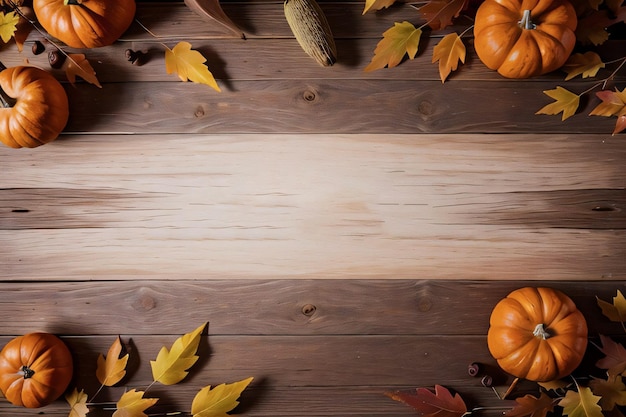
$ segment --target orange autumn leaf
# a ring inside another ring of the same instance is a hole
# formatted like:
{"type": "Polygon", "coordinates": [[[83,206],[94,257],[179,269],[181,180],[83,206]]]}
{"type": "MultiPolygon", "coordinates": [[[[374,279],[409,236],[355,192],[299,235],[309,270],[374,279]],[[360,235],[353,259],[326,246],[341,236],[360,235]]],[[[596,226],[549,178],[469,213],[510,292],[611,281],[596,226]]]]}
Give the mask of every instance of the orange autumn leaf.
{"type": "Polygon", "coordinates": [[[409,59],[413,59],[417,53],[419,43],[422,31],[409,22],[405,21],[401,23],[396,23],[390,28],[383,33],[383,39],[378,43],[374,52],[374,56],[364,71],[368,72],[386,67],[392,68],[400,64],[404,57],[408,55],[409,59]]]}
{"type": "Polygon", "coordinates": [[[617,120],[615,128],[612,134],[614,135],[626,129],[626,88],[620,92],[617,88],[615,91],[603,90],[596,93],[596,95],[603,101],[593,109],[590,115],[610,117],[611,116],[617,116],[617,120]]]}
{"type": "Polygon", "coordinates": [[[109,348],[106,358],[101,354],[99,356],[97,362],[96,376],[99,382],[104,386],[112,386],[118,383],[126,374],[126,367],[129,357],[128,353],[122,356],[122,345],[120,337],[117,337],[113,344],[109,348]]]}
{"type": "Polygon", "coordinates": [[[414,392],[401,392],[399,391],[385,394],[392,399],[403,403],[413,408],[420,417],[463,417],[468,411],[464,401],[458,393],[453,395],[447,388],[439,385],[435,385],[435,392],[425,388],[419,388],[414,392]]]}
{"type": "Polygon", "coordinates": [[[74,84],[76,80],[76,76],[79,76],[89,83],[95,85],[100,88],[102,88],[91,65],[84,54],[68,54],[63,66],[68,80],[71,84],[74,84]]]}
{"type": "Polygon", "coordinates": [[[555,400],[545,393],[542,393],[538,398],[529,394],[515,399],[516,405],[510,410],[503,413],[507,417],[546,417],[547,414],[553,411],[555,403],[555,400]]]}
{"type": "Polygon", "coordinates": [[[562,112],[562,121],[574,115],[579,107],[580,100],[580,96],[573,93],[557,85],[556,89],[543,91],[543,93],[556,101],[545,106],[534,114],[538,114],[555,115],[562,112]]]}
{"type": "Polygon", "coordinates": [[[184,4],[206,21],[218,23],[244,40],[245,36],[239,28],[228,16],[221,7],[219,0],[185,0],[184,4]]]}
{"type": "Polygon", "coordinates": [[[603,63],[600,56],[596,53],[592,51],[589,51],[583,54],[581,53],[572,54],[565,63],[562,68],[568,74],[565,79],[565,82],[579,75],[583,78],[594,77],[600,69],[605,67],[605,63],[603,63]]]}
{"type": "Polygon", "coordinates": [[[430,0],[423,6],[419,8],[419,12],[423,15],[431,29],[436,30],[440,30],[453,24],[453,19],[459,16],[461,11],[465,9],[468,6],[469,0],[430,0]]]}
{"type": "Polygon", "coordinates": [[[466,50],[461,38],[457,33],[451,33],[443,37],[440,42],[434,47],[432,62],[439,62],[439,72],[442,83],[446,80],[450,73],[458,68],[459,61],[463,63],[465,62],[466,50]]]}
{"type": "Polygon", "coordinates": [[[206,58],[198,51],[191,49],[191,44],[187,42],[179,42],[174,48],[170,49],[166,47],[165,57],[166,71],[169,74],[176,73],[182,81],[190,81],[207,85],[219,92],[221,91],[208,67],[204,65],[206,58]]]}
{"type": "Polygon", "coordinates": [[[82,390],[79,392],[75,387],[74,390],[68,393],[65,398],[70,407],[69,417],[86,417],[89,412],[88,406],[86,405],[88,397],[86,393],[82,390]]]}
{"type": "Polygon", "coordinates": [[[365,3],[364,9],[362,13],[363,14],[365,14],[370,11],[375,11],[390,7],[392,5],[397,1],[395,0],[366,0],[365,3]]]}

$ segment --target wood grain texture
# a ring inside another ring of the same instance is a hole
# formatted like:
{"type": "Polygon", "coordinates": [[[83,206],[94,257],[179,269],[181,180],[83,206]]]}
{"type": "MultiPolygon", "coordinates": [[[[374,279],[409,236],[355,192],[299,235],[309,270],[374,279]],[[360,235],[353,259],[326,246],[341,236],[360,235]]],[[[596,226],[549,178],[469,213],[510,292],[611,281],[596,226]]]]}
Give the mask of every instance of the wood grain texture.
{"type": "Polygon", "coordinates": [[[623,142],[602,136],[516,135],[187,135],[67,136],[43,148],[21,151],[17,160],[12,150],[0,150],[0,162],[13,176],[3,178],[0,193],[0,252],[6,280],[58,280],[268,278],[393,278],[577,280],[624,279],[626,273],[623,175],[621,165],[626,149],[623,142]]]}
{"type": "MultiPolygon", "coordinates": [[[[86,391],[91,398],[99,388],[95,378],[96,360],[119,335],[131,355],[127,376],[117,387],[105,388],[93,402],[114,402],[126,389],[144,389],[153,382],[149,363],[163,346],[169,347],[177,337],[204,322],[209,323],[199,348],[200,359],[184,382],[175,386],[152,385],[145,396],[161,398],[150,414],[187,410],[194,395],[201,387],[255,376],[252,386],[244,393],[238,414],[256,416],[276,415],[291,416],[302,415],[302,408],[311,416],[413,416],[412,410],[386,397],[383,393],[442,384],[459,392],[471,406],[511,406],[494,398],[493,392],[467,373],[467,366],[474,361],[480,362],[495,379],[497,388],[503,391],[512,378],[500,372],[488,352],[485,338],[492,306],[512,290],[534,282],[494,282],[407,280],[295,280],[245,281],[213,280],[209,281],[89,282],[28,283],[0,283],[0,313],[15,318],[1,328],[0,345],[4,345],[16,332],[43,330],[59,334],[72,350],[76,368],[72,386],[86,391]]],[[[566,291],[582,311],[590,329],[590,340],[597,343],[598,334],[609,335],[618,341],[623,340],[622,328],[603,317],[594,297],[610,300],[618,290],[625,291],[625,281],[545,282],[541,284],[566,291]]],[[[593,366],[600,352],[591,344],[584,364],[575,374],[585,377],[598,371],[593,366]]],[[[42,410],[45,415],[67,415],[67,405],[59,401],[42,410]]],[[[0,414],[5,415],[29,415],[30,410],[17,409],[0,400],[0,414]]],[[[523,395],[536,389],[532,383],[522,383],[514,395],[523,395]]],[[[89,415],[110,416],[110,412],[96,410],[89,415]]]]}

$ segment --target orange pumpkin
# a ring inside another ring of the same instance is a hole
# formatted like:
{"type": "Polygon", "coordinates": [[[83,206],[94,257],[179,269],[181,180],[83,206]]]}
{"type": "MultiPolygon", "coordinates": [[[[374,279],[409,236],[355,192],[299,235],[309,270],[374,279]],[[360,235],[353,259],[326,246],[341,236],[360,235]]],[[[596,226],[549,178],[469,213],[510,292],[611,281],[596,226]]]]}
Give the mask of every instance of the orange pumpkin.
{"type": "Polygon", "coordinates": [[[575,31],[577,24],[576,9],[566,0],[485,0],[477,10],[474,29],[474,44],[476,52],[481,61],[489,68],[508,78],[527,78],[551,72],[561,67],[568,59],[576,43],[575,31]]]}
{"type": "Polygon", "coordinates": [[[63,87],[50,73],[34,67],[18,66],[1,70],[0,75],[0,136],[0,141],[9,147],[16,148],[26,147],[33,148],[50,142],[57,138],[66,125],[69,117],[69,107],[67,95],[63,87]]]}
{"type": "Polygon", "coordinates": [[[135,0],[33,0],[33,8],[38,21],[48,33],[73,48],[95,48],[110,45],[118,39],[128,28],[133,21],[136,9],[135,0]]]}
{"type": "Polygon", "coordinates": [[[488,335],[488,348],[503,370],[517,377],[534,381],[551,381],[570,375],[581,362],[586,351],[588,330],[584,316],[569,297],[557,290],[543,287],[526,287],[513,291],[496,305],[491,314],[488,335]]]}
{"type": "Polygon", "coordinates": [[[31,408],[37,408],[47,405],[62,395],[67,388],[72,378],[73,370],[73,363],[71,353],[65,344],[56,336],[48,333],[36,332],[17,337],[8,342],[0,353],[0,388],[8,401],[15,405],[31,408]]]}

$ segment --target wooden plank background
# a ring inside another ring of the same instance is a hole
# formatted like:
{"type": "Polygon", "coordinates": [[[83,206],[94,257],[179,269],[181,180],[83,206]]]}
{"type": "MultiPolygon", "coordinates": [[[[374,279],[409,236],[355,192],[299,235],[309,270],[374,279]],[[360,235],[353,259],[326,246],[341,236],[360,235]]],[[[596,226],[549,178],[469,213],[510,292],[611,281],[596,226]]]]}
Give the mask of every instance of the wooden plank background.
{"type": "MultiPolygon", "coordinates": [[[[193,14],[181,1],[138,2],[137,20],[158,36],[152,37],[135,22],[116,45],[85,52],[103,88],[81,82],[71,86],[57,70],[70,99],[71,118],[59,140],[36,149],[0,149],[0,311],[4,318],[0,344],[28,331],[43,330],[60,335],[73,351],[77,365],[73,384],[95,393],[95,360],[119,334],[136,355],[126,381],[98,396],[97,401],[113,401],[125,390],[150,385],[149,360],[179,335],[209,321],[201,347],[202,359],[187,382],[172,388],[154,386],[149,393],[162,399],[149,414],[153,417],[187,409],[198,388],[255,376],[236,413],[253,416],[411,416],[413,410],[384,396],[386,391],[442,384],[459,391],[473,407],[499,405],[491,391],[467,375],[467,364],[476,360],[494,366],[484,343],[490,309],[511,290],[524,285],[551,285],[570,294],[589,320],[592,342],[601,334],[624,336],[598,313],[595,296],[610,300],[626,279],[623,159],[626,155],[623,135],[611,136],[615,120],[586,116],[598,102],[592,95],[577,115],[563,123],[559,117],[533,114],[551,100],[541,92],[564,84],[561,72],[526,80],[506,80],[484,67],[473,53],[471,33],[467,35],[469,62],[443,85],[430,58],[435,41],[423,43],[421,56],[396,68],[364,73],[382,33],[397,21],[421,22],[413,7],[406,5],[362,16],[363,2],[321,1],[338,43],[339,63],[323,69],[301,51],[285,22],[281,1],[222,2],[225,12],[246,32],[247,40],[238,39],[193,14]],[[163,43],[171,48],[180,40],[188,41],[205,55],[222,91],[178,80],[165,72],[163,43]],[[139,67],[124,60],[127,47],[147,53],[148,61],[139,67]]],[[[30,43],[40,37],[34,32],[21,55],[12,44],[0,49],[0,60],[8,66],[29,62],[47,69],[46,56],[30,54],[30,43]]],[[[0,400],[0,416],[67,415],[67,407],[61,400],[41,410],[22,410],[0,400]]],[[[614,40],[602,51],[607,58],[623,55],[624,41],[614,40]]],[[[598,80],[578,79],[566,83],[570,90],[582,93],[598,80]]],[[[111,410],[95,410],[89,417],[110,416],[111,410]]],[[[598,351],[590,346],[587,363],[592,363],[598,351]]],[[[619,73],[614,82],[620,87],[626,78],[619,73]]]]}

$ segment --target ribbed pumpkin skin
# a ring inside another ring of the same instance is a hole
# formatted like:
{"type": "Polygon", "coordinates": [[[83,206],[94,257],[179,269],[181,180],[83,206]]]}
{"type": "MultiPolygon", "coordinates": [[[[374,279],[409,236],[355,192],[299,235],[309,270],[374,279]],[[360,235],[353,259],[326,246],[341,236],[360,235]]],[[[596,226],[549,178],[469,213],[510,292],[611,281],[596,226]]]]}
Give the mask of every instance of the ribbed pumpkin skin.
{"type": "Polygon", "coordinates": [[[558,290],[542,287],[538,288],[526,287],[514,291],[496,305],[491,314],[488,335],[488,349],[503,370],[517,377],[533,381],[551,381],[570,375],[582,361],[586,349],[588,329],[584,316],[577,308],[571,299],[558,290]],[[549,336],[546,340],[533,334],[538,324],[543,324],[549,336]]]}
{"type": "Polygon", "coordinates": [[[477,10],[474,29],[474,43],[476,52],[481,61],[489,68],[508,78],[527,78],[551,72],[561,67],[568,59],[576,43],[575,31],[577,24],[577,17],[574,7],[566,0],[485,0],[477,10]],[[525,9],[530,11],[530,20],[537,26],[533,29],[522,28],[519,23],[523,18],[525,9]]]}
{"type": "Polygon", "coordinates": [[[135,0],[82,0],[80,4],[64,4],[64,0],[33,0],[33,8],[39,22],[49,34],[60,40],[67,45],[74,48],[95,48],[110,45],[118,39],[128,28],[134,19],[136,8],[135,0]]]}
{"type": "Polygon", "coordinates": [[[73,375],[73,363],[71,353],[64,343],[57,336],[47,333],[30,333],[10,340],[0,353],[0,388],[8,401],[15,405],[31,408],[43,407],[60,397],[68,387],[73,375]],[[34,372],[29,378],[24,377],[23,366],[34,372]]]}
{"type": "Polygon", "coordinates": [[[55,140],[65,127],[69,117],[69,105],[67,95],[60,83],[48,72],[34,67],[19,66],[9,68],[0,72],[0,88],[10,97],[18,101],[14,106],[8,108],[0,107],[0,141],[9,147],[16,148],[26,147],[33,148],[55,140]]]}

